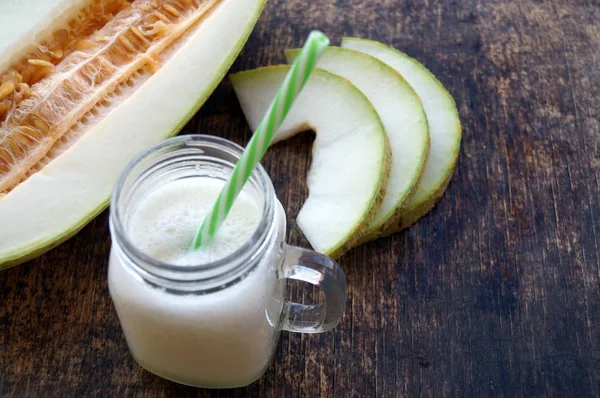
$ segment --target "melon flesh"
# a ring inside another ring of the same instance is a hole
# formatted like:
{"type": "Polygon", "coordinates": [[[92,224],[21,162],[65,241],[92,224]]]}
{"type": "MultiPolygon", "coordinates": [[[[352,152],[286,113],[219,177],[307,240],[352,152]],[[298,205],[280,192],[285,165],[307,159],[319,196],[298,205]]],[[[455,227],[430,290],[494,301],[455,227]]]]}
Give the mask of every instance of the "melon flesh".
{"type": "MultiPolygon", "coordinates": [[[[368,241],[376,238],[390,226],[396,224],[403,211],[403,206],[411,196],[418,183],[427,158],[429,147],[429,134],[426,116],[419,97],[398,72],[379,60],[364,53],[339,47],[329,47],[319,59],[317,66],[346,78],[365,94],[379,115],[385,128],[389,140],[392,153],[392,161],[390,177],[385,197],[375,217],[366,230],[360,241],[368,241]]],[[[287,61],[291,63],[298,55],[300,50],[286,50],[287,61]]]]}
{"type": "Polygon", "coordinates": [[[461,139],[461,127],[458,110],[452,96],[437,78],[418,61],[399,51],[384,44],[369,40],[354,38],[343,38],[342,47],[363,52],[379,59],[400,73],[414,89],[422,101],[429,124],[430,142],[429,156],[420,181],[415,193],[405,206],[404,211],[396,225],[392,225],[383,233],[386,235],[408,227],[432,209],[442,196],[452,177],[457,162],[461,139]]]}
{"type": "MultiPolygon", "coordinates": [[[[339,256],[355,244],[372,220],[382,201],[388,181],[391,156],[386,134],[378,114],[363,93],[347,80],[316,67],[274,138],[274,142],[284,140],[299,132],[310,129],[316,131],[316,137],[312,150],[312,161],[307,177],[309,195],[297,217],[297,224],[315,250],[335,258],[339,256]]],[[[255,130],[269,106],[290,67],[282,65],[262,68],[231,75],[233,86],[250,127],[255,130]]]]}
{"type": "MultiPolygon", "coordinates": [[[[61,108],[65,119],[58,118],[53,122],[59,125],[72,123],[47,151],[47,164],[28,172],[28,178],[12,187],[0,201],[0,269],[17,264],[44,252],[70,237],[107,206],[114,182],[129,160],[143,149],[177,132],[203,103],[222,78],[245,42],[264,5],[265,0],[222,0],[217,2],[188,2],[211,5],[200,14],[193,14],[202,7],[189,8],[191,18],[196,18],[187,26],[182,15],[180,22],[167,24],[173,31],[182,30],[169,42],[158,40],[155,44],[163,47],[147,54],[153,44],[139,51],[134,47],[135,56],[130,57],[121,50],[134,43],[116,43],[120,56],[112,56],[109,48],[90,47],[84,50],[109,54],[113,67],[120,60],[127,66],[112,73],[88,76],[88,83],[97,84],[102,94],[96,96],[92,89],[83,100],[61,108]],[[128,68],[140,59],[146,60],[140,68],[128,68]],[[92,103],[96,101],[87,111],[79,109],[92,103]]],[[[80,64],[61,63],[69,59],[69,54],[55,67],[66,79],[53,78],[55,70],[36,84],[45,86],[48,98],[56,93],[56,87],[66,90],[69,79],[81,72],[80,64]]],[[[37,7],[47,9],[48,18],[44,19],[42,12],[36,22],[56,21],[69,8],[81,9],[82,1],[37,1],[37,7]]],[[[25,20],[26,7],[12,7],[15,21],[25,20]]],[[[17,32],[17,40],[45,30],[36,28],[17,32]]],[[[44,137],[50,136],[59,129],[54,125],[44,137]]],[[[94,63],[94,56],[87,65],[93,65],[96,71],[103,71],[94,63]]],[[[2,129],[8,124],[3,120],[2,129]]]]}

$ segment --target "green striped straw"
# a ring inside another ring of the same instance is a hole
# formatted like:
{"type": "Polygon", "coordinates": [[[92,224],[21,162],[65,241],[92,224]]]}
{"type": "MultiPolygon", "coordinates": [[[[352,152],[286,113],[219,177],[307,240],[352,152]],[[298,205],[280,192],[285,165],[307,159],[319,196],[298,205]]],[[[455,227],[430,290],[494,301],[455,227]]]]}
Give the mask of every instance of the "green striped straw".
{"type": "Polygon", "coordinates": [[[266,152],[276,132],[281,125],[295,100],[307,81],[319,57],[329,44],[329,38],[319,31],[312,31],[309,36],[298,57],[291,67],[283,83],[266,113],[234,168],[231,176],[223,188],[211,210],[206,216],[195,236],[192,246],[194,250],[198,249],[202,244],[210,240],[223,223],[230,211],[236,198],[249,178],[254,169],[266,152]]]}

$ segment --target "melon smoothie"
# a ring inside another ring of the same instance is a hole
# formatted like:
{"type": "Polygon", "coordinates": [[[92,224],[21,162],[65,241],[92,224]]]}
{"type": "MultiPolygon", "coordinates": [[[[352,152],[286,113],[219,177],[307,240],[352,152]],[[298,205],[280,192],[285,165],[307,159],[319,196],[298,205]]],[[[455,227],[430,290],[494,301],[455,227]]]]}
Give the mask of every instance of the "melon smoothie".
{"type": "Polygon", "coordinates": [[[109,266],[109,289],[131,353],[140,365],[158,375],[184,384],[220,388],[244,386],[258,379],[268,367],[281,330],[315,333],[331,329],[338,323],[345,302],[345,279],[338,265],[322,255],[285,244],[285,212],[274,194],[272,184],[262,166],[257,168],[239,196],[225,222],[212,241],[195,250],[190,249],[191,241],[206,212],[210,210],[241,152],[241,148],[222,139],[204,136],[184,136],[161,143],[135,159],[122,176],[115,189],[111,210],[111,233],[113,240],[109,266]],[[285,301],[286,278],[294,278],[318,285],[324,291],[325,303],[314,307],[285,301]]]}

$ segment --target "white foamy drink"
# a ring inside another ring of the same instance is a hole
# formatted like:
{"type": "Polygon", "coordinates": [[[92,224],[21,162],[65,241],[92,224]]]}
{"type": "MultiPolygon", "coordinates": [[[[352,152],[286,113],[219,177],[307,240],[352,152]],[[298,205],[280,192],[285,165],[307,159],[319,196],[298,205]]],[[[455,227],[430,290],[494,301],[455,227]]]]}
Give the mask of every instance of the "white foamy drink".
{"type": "MultiPolygon", "coordinates": [[[[250,383],[260,376],[268,364],[274,347],[275,326],[270,323],[268,311],[272,311],[271,318],[277,319],[281,310],[282,285],[273,266],[278,263],[278,248],[274,247],[267,252],[256,268],[245,278],[230,288],[203,295],[174,295],[154,286],[133,283],[136,276],[126,268],[118,254],[113,250],[109,275],[109,287],[131,351],[137,362],[148,370],[164,377],[195,385],[212,386],[240,386],[250,383]]],[[[129,216],[125,227],[130,240],[139,250],[155,259],[166,263],[191,266],[210,263],[230,255],[250,239],[260,220],[262,210],[251,196],[243,191],[235,202],[231,212],[213,240],[199,250],[190,251],[190,244],[195,232],[223,186],[223,181],[208,177],[178,179],[161,186],[144,197],[129,216]]]]}

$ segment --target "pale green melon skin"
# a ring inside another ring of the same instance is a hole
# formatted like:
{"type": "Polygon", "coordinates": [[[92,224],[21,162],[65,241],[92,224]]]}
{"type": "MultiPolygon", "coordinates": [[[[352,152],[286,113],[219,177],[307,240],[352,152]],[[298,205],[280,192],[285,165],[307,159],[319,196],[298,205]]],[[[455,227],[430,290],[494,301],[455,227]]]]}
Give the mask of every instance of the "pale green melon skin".
{"type": "MultiPolygon", "coordinates": [[[[174,121],[172,129],[164,132],[163,139],[176,135],[202,106],[224,77],[248,39],[255,25],[263,10],[267,0],[253,0],[255,10],[239,34],[238,39],[223,58],[219,66],[198,96],[194,103],[189,105],[189,111],[185,118],[174,121]]],[[[65,228],[62,232],[51,238],[44,238],[26,243],[14,250],[7,252],[0,251],[0,270],[6,269],[15,266],[39,256],[54,248],[73,236],[105,209],[110,204],[110,194],[104,196],[94,210],[82,216],[78,221],[65,228]]],[[[0,228],[7,224],[0,220],[0,228]]],[[[139,147],[140,153],[146,147],[139,147]]],[[[69,152],[65,152],[58,159],[69,152]]],[[[0,207],[2,204],[2,199],[0,199],[0,207]]]]}
{"type": "MultiPolygon", "coordinates": [[[[401,214],[394,225],[389,225],[378,235],[369,237],[369,240],[390,235],[409,227],[430,211],[442,197],[452,178],[458,159],[462,135],[462,130],[457,107],[453,97],[438,79],[421,63],[398,50],[381,43],[365,39],[351,38],[343,38],[341,47],[354,49],[358,51],[369,49],[368,54],[373,55],[372,51],[386,53],[391,57],[396,57],[411,64],[429,84],[435,87],[436,94],[443,106],[442,110],[452,116],[447,117],[448,124],[445,129],[444,134],[452,138],[452,145],[445,150],[448,157],[447,164],[444,164],[442,169],[438,170],[435,183],[424,184],[422,177],[420,185],[403,207],[401,214]]],[[[430,138],[433,146],[435,135],[431,134],[430,138]]],[[[413,85],[414,90],[419,94],[419,87],[413,85]]],[[[404,75],[405,79],[411,84],[411,80],[404,75]]],[[[432,126],[430,121],[430,134],[432,126]]]]}

